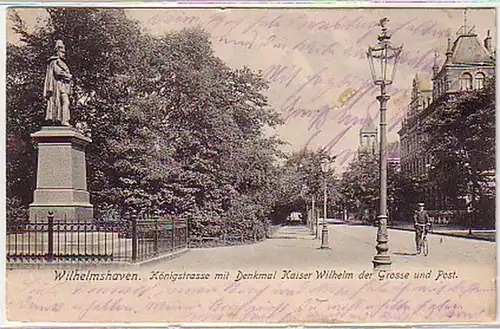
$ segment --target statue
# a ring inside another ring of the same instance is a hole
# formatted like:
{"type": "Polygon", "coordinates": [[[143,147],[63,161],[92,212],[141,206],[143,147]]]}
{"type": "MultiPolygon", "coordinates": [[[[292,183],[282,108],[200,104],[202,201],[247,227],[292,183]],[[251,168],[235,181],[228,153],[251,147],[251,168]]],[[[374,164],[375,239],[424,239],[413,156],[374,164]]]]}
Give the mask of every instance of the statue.
{"type": "Polygon", "coordinates": [[[69,101],[69,96],[71,92],[72,80],[72,76],[68,67],[64,61],[65,57],[65,46],[61,40],[57,40],[55,47],[55,55],[49,58],[46,74],[43,95],[47,102],[46,117],[44,118],[48,121],[59,123],[65,126],[70,126],[69,122],[70,118],[69,101]]]}
{"type": "Polygon", "coordinates": [[[379,26],[383,28],[387,28],[386,27],[387,22],[389,22],[389,19],[387,17],[383,17],[385,18],[380,19],[379,24],[376,24],[379,26]]]}

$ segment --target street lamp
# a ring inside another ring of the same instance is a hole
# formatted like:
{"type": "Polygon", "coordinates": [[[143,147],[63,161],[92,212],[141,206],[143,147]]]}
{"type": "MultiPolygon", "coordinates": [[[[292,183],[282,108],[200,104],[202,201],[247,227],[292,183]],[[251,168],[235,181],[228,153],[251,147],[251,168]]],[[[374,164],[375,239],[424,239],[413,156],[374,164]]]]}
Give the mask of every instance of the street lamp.
{"type": "MultiPolygon", "coordinates": [[[[307,227],[311,229],[311,233],[313,233],[314,228],[313,219],[312,213],[310,214],[309,210],[308,209],[308,204],[307,195],[308,195],[310,191],[308,184],[303,182],[301,192],[301,196],[305,203],[306,207],[306,209],[307,227]]],[[[303,163],[299,163],[298,168],[298,170],[301,175],[300,174],[301,179],[307,178],[307,172],[306,167],[303,163]]],[[[313,198],[312,205],[312,212],[315,212],[314,211],[314,200],[313,198]]]]}
{"type": "Polygon", "coordinates": [[[317,235],[315,232],[316,229],[317,231],[317,220],[315,204],[315,196],[316,195],[312,194],[311,201],[311,234],[314,235],[314,239],[317,239],[317,235]]]}
{"type": "Polygon", "coordinates": [[[307,197],[308,189],[307,185],[303,184],[302,185],[301,191],[300,193],[301,197],[304,202],[306,209],[305,208],[306,214],[306,225],[309,229],[310,224],[310,220],[308,212],[308,206],[307,197]]]}
{"type": "Polygon", "coordinates": [[[379,23],[382,32],[378,37],[378,43],[374,46],[368,48],[367,55],[374,84],[380,87],[380,95],[376,97],[380,104],[380,147],[379,151],[380,155],[380,206],[378,218],[377,244],[376,248],[377,252],[373,259],[374,269],[389,268],[392,263],[388,250],[387,213],[387,154],[386,117],[387,103],[390,97],[386,92],[386,86],[392,84],[395,73],[398,60],[402,51],[402,46],[397,47],[393,45],[389,41],[391,37],[387,31],[386,25],[389,20],[386,18],[382,18],[379,23]]]}
{"type": "Polygon", "coordinates": [[[327,173],[329,172],[330,166],[330,161],[327,159],[323,159],[321,163],[321,168],[324,175],[324,204],[323,218],[323,222],[321,240],[321,249],[329,249],[328,240],[327,214],[327,173]]]}

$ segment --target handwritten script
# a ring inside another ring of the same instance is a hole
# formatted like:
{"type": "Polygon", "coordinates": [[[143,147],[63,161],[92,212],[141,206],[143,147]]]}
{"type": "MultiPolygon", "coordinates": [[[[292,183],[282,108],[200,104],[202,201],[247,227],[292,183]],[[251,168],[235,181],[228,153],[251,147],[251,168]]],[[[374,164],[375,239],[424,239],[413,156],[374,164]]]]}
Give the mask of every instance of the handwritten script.
{"type": "MultiPolygon", "coordinates": [[[[8,285],[9,294],[8,309],[9,319],[14,320],[102,321],[201,322],[237,321],[242,322],[318,322],[326,323],[376,321],[380,322],[437,321],[469,321],[492,320],[494,316],[494,284],[486,280],[476,281],[462,276],[455,271],[433,270],[421,272],[373,272],[364,270],[358,272],[342,270],[330,271],[311,270],[299,272],[287,269],[262,272],[227,271],[218,278],[216,273],[172,273],[155,270],[132,273],[127,280],[104,281],[100,280],[89,281],[86,270],[78,272],[75,281],[75,270],[65,277],[71,279],[64,281],[62,271],[56,273],[57,280],[48,270],[41,275],[30,274],[18,275],[14,272],[9,272],[8,285]],[[170,276],[175,276],[176,280],[169,280],[170,276]]],[[[108,271],[102,274],[111,278],[126,278],[121,274],[112,274],[108,271]]]]}
{"type": "MultiPolygon", "coordinates": [[[[268,92],[270,104],[285,118],[286,126],[278,131],[280,136],[292,144],[295,149],[320,147],[337,156],[336,165],[344,166],[353,158],[358,147],[358,132],[362,125],[371,120],[377,126],[379,105],[375,97],[379,92],[372,82],[366,53],[368,46],[375,44],[379,28],[375,25],[382,16],[390,17],[390,31],[393,36],[393,42],[404,46],[395,77],[395,83],[391,86],[388,116],[388,141],[398,140],[397,134],[409,103],[412,80],[416,74],[430,75],[437,51],[440,55],[437,65],[443,65],[449,32],[459,27],[453,18],[462,14],[451,10],[367,10],[331,9],[319,10],[267,9],[187,10],[153,11],[141,17],[143,24],[153,32],[160,34],[169,30],[200,26],[209,32],[217,54],[231,66],[236,67],[245,65],[260,71],[271,84],[268,92]]],[[[489,24],[494,27],[494,16],[485,10],[483,16],[476,14],[476,24],[489,24]]]]}

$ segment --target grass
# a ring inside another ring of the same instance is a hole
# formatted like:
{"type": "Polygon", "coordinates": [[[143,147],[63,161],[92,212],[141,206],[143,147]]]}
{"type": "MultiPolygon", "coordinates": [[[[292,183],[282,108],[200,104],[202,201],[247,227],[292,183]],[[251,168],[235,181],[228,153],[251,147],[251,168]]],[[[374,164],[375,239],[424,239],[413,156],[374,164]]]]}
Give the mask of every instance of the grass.
{"type": "MultiPolygon", "coordinates": [[[[488,230],[482,231],[480,230],[476,231],[472,230],[472,235],[469,235],[468,229],[464,231],[443,231],[447,234],[455,236],[466,237],[474,237],[479,238],[490,241],[495,241],[496,239],[496,232],[494,231],[488,230]]],[[[440,233],[440,230],[436,232],[440,233]]]]}

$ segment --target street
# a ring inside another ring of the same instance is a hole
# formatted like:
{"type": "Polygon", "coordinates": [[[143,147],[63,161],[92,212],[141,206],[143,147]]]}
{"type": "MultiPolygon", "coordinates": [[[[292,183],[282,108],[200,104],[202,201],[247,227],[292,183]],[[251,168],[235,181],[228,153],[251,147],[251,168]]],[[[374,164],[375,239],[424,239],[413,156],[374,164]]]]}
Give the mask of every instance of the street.
{"type": "MultiPolygon", "coordinates": [[[[152,266],[157,268],[164,266],[170,269],[197,269],[201,268],[217,270],[221,269],[256,268],[280,268],[285,267],[308,268],[320,266],[325,267],[353,267],[371,268],[371,261],[376,252],[376,227],[364,226],[329,225],[329,242],[330,250],[319,250],[320,240],[316,240],[307,228],[303,226],[285,226],[280,228],[272,238],[257,244],[229,247],[201,249],[193,249],[180,257],[165,263],[156,263],[152,266]]],[[[483,266],[494,269],[496,260],[496,244],[492,242],[429,234],[428,238],[429,244],[429,256],[415,255],[414,233],[409,231],[389,230],[389,244],[393,262],[393,268],[412,268],[416,267],[425,268],[441,266],[457,267],[462,265],[469,266],[483,266]]]]}
{"type": "Polygon", "coordinates": [[[376,227],[359,226],[329,225],[330,250],[318,249],[320,244],[305,226],[282,226],[270,239],[256,244],[228,247],[192,249],[173,259],[163,259],[140,266],[113,267],[102,265],[64,270],[56,266],[34,269],[14,269],[7,272],[8,317],[13,320],[50,321],[90,321],[121,322],[125,321],[170,322],[232,322],[342,322],[473,321],[494,319],[495,313],[495,243],[454,237],[433,235],[429,236],[430,253],[428,257],[414,255],[414,234],[408,231],[388,230],[393,263],[391,271],[372,272],[372,258],[375,253],[376,227]]]}

